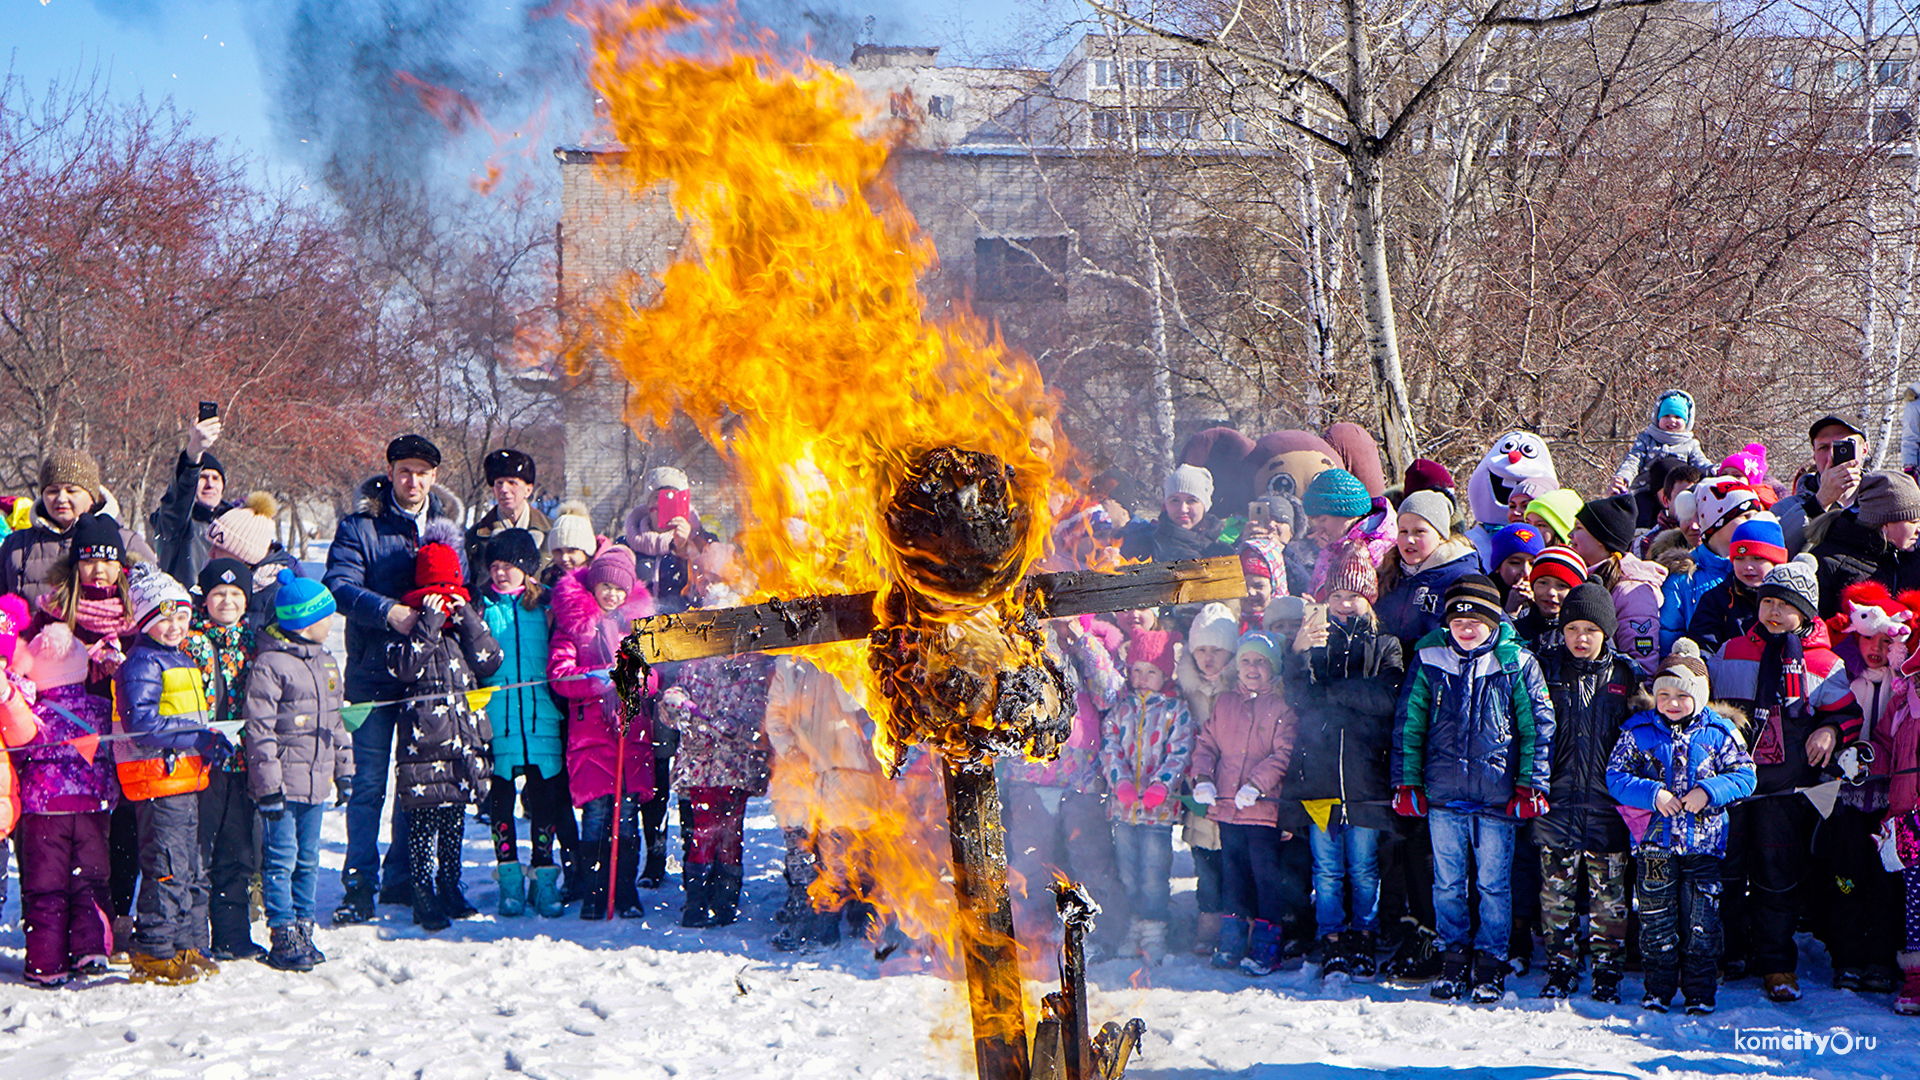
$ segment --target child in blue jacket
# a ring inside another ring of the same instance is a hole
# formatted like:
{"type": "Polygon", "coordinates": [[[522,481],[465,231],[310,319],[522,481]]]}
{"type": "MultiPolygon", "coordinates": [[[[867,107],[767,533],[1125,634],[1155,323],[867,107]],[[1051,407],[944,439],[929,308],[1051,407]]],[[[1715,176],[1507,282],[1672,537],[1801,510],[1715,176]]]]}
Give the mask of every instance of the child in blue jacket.
{"type": "Polygon", "coordinates": [[[1682,638],[1654,675],[1655,708],[1629,718],[1608,762],[1608,791],[1621,803],[1633,834],[1637,871],[1635,901],[1641,920],[1640,946],[1645,977],[1644,1009],[1665,1013],[1676,987],[1683,991],[1688,1014],[1703,1015],[1713,1012],[1721,939],[1719,904],[1722,859],[1726,850],[1727,806],[1755,792],[1756,770],[1733,721],[1709,706],[1709,671],[1691,640],[1682,638]]]}

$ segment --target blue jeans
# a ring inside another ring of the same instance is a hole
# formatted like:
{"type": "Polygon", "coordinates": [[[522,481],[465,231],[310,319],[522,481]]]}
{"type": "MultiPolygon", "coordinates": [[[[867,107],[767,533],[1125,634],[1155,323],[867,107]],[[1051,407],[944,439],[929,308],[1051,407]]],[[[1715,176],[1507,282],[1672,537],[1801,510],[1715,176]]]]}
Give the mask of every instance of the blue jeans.
{"type": "Polygon", "coordinates": [[[297,919],[311,921],[315,914],[319,841],[324,805],[288,801],[278,820],[261,817],[263,836],[262,894],[269,928],[286,927],[297,919]]]}
{"type": "Polygon", "coordinates": [[[1317,932],[1322,937],[1348,930],[1370,932],[1378,930],[1380,879],[1378,854],[1381,838],[1380,830],[1343,824],[1331,832],[1315,826],[1310,827],[1309,839],[1312,851],[1317,932]],[[1345,891],[1350,882],[1352,919],[1347,916],[1345,891]]]}
{"type": "Polygon", "coordinates": [[[1515,822],[1496,816],[1433,806],[1428,816],[1434,862],[1433,893],[1438,937],[1446,948],[1466,947],[1471,925],[1468,904],[1468,872],[1471,863],[1479,893],[1479,925],[1472,935],[1472,948],[1505,960],[1508,954],[1512,906],[1510,878],[1514,841],[1515,822]]]}
{"type": "MultiPolygon", "coordinates": [[[[613,795],[606,795],[589,800],[581,809],[580,824],[580,836],[583,841],[596,843],[612,840],[613,795]]],[[[642,804],[637,795],[629,792],[623,796],[620,819],[620,837],[625,847],[631,850],[631,844],[641,837],[640,821],[642,804]]]]}
{"type": "Polygon", "coordinates": [[[1115,823],[1112,831],[1119,872],[1132,916],[1139,919],[1167,921],[1170,905],[1170,876],[1172,857],[1172,826],[1115,823]]]}
{"type": "Polygon", "coordinates": [[[387,784],[401,708],[400,704],[375,707],[352,735],[355,769],[353,790],[346,808],[347,846],[343,869],[348,875],[357,872],[373,883],[404,883],[411,880],[405,811],[394,807],[389,848],[383,860],[378,849],[378,825],[387,794],[387,784]]]}

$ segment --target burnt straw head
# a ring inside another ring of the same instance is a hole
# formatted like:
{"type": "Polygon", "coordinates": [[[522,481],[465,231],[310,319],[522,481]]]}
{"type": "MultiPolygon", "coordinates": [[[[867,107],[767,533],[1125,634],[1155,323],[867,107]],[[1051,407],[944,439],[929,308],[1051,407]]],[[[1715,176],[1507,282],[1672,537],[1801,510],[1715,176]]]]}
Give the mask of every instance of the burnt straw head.
{"type": "Polygon", "coordinates": [[[941,446],[916,459],[886,509],[885,520],[889,541],[895,550],[906,587],[949,603],[978,606],[996,598],[1018,579],[1031,521],[1029,510],[1014,495],[1012,469],[995,455],[941,446]]]}

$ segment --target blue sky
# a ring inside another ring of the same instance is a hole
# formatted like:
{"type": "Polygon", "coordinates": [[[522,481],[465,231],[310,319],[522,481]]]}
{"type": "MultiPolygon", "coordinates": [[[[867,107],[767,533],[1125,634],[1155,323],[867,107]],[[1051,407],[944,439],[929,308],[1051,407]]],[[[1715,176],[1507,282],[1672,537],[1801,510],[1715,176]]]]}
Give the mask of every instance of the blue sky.
{"type": "MultiPolygon", "coordinates": [[[[281,0],[0,0],[0,47],[8,56],[12,73],[38,92],[54,79],[88,78],[97,72],[116,97],[172,98],[179,108],[192,114],[196,131],[219,138],[228,149],[248,155],[272,171],[298,170],[311,164],[299,142],[301,121],[287,116],[328,109],[326,88],[315,91],[316,102],[277,97],[277,88],[288,81],[287,41],[291,19],[330,23],[330,34],[357,20],[362,29],[394,0],[311,0],[306,4],[281,0]]],[[[991,48],[1025,17],[1023,0],[839,0],[837,7],[857,20],[870,12],[878,17],[876,37],[894,43],[941,44],[952,54],[964,48],[991,48]]],[[[427,14],[422,18],[453,17],[471,21],[483,9],[503,12],[500,37],[512,37],[511,20],[525,0],[470,4],[462,0],[397,0],[427,14]]],[[[310,70],[351,67],[353,51],[319,49],[304,58],[310,70]]],[[[790,0],[758,0],[775,17],[803,6],[790,0]]],[[[1048,0],[1065,20],[1072,0],[1048,0]]]]}

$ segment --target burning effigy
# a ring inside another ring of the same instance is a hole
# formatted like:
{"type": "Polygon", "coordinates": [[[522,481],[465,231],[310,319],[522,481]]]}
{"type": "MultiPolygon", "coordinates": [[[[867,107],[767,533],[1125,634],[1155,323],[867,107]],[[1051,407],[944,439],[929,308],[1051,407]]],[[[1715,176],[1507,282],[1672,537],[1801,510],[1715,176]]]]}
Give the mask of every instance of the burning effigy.
{"type": "Polygon", "coordinates": [[[910,810],[872,815],[861,865],[880,883],[875,902],[903,926],[941,942],[964,970],[980,1076],[1118,1076],[1139,1028],[1115,1026],[1089,1041],[1077,941],[1094,914],[1083,892],[1059,885],[1069,970],[1030,1043],[993,764],[999,754],[1049,759],[1067,734],[1070,689],[1042,629],[1047,617],[1240,594],[1238,565],[1183,564],[1111,574],[1027,575],[1045,551],[1054,508],[1069,496],[1052,403],[1037,367],[963,309],[935,318],[918,287],[936,261],[886,171],[896,135],[842,73],[804,57],[778,58],[767,42],[740,42],[722,16],[666,2],[601,9],[588,17],[594,38],[593,82],[616,146],[606,179],[643,194],[662,192],[689,231],[677,260],[656,279],[632,279],[597,308],[592,348],[628,379],[630,420],[687,418],[727,461],[744,507],[738,549],[759,596],[789,599],[646,621],[628,641],[616,681],[637,695],[647,662],[797,646],[870,702],[875,756],[891,777],[923,746],[944,791],[951,863],[929,863],[925,844],[896,843],[917,821],[910,810]]]}

